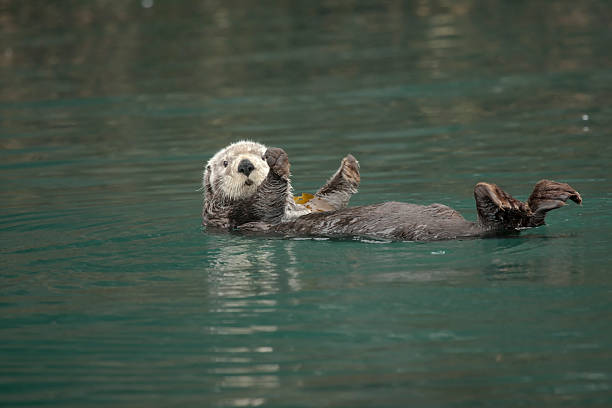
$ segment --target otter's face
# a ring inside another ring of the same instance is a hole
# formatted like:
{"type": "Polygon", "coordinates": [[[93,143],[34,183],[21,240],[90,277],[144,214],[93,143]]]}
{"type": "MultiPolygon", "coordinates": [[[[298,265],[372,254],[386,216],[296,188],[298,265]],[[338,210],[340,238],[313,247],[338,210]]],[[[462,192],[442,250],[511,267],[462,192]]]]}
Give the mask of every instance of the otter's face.
{"type": "MultiPolygon", "coordinates": [[[[266,177],[269,171],[269,167],[266,161],[263,157],[266,150],[265,146],[258,143],[242,141],[233,144],[219,151],[208,163],[206,170],[208,174],[210,183],[210,187],[215,195],[234,200],[248,197],[254,194],[266,177]]],[[[206,182],[206,172],[204,181],[206,182]]]]}

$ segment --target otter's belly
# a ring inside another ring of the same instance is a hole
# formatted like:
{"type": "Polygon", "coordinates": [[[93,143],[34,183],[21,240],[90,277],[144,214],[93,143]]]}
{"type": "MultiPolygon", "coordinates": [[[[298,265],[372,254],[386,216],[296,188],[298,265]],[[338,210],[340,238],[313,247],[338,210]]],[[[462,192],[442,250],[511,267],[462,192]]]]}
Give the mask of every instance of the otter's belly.
{"type": "Polygon", "coordinates": [[[326,236],[330,237],[349,236],[362,236],[398,240],[416,240],[421,241],[438,240],[479,235],[483,231],[475,224],[466,220],[457,212],[449,207],[439,204],[434,204],[427,206],[396,202],[387,202],[380,204],[347,208],[332,212],[308,214],[290,222],[279,224],[274,230],[291,235],[306,236],[326,236]]]}

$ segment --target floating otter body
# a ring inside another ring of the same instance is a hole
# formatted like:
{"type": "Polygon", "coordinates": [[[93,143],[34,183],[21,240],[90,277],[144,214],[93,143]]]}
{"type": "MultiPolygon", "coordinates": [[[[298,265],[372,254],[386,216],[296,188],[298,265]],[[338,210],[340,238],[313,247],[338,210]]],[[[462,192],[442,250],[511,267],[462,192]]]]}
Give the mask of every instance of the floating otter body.
{"type": "Polygon", "coordinates": [[[263,233],[272,233],[290,236],[347,237],[369,237],[383,239],[415,241],[429,241],[495,235],[543,225],[546,212],[564,206],[568,199],[580,204],[582,200],[579,193],[567,184],[548,180],[538,182],[526,203],[515,199],[494,184],[478,183],[474,190],[479,222],[474,223],[465,219],[456,211],[442,204],[433,204],[426,206],[396,202],[388,202],[366,206],[346,207],[351,195],[356,192],[360,179],[358,162],[350,155],[344,158],[338,171],[314,196],[314,204],[296,204],[293,200],[289,178],[289,160],[283,149],[265,147],[251,142],[238,142],[219,152],[208,162],[203,181],[205,193],[203,215],[203,224],[207,226],[263,233]],[[244,191],[237,187],[248,182],[250,175],[241,170],[240,163],[244,163],[240,153],[247,143],[251,143],[258,158],[259,174],[244,191]],[[240,190],[240,194],[228,194],[240,190]],[[227,170],[231,161],[234,166],[227,170]],[[265,178],[260,175],[267,171],[265,178]],[[223,171],[220,165],[226,164],[223,171]]]}

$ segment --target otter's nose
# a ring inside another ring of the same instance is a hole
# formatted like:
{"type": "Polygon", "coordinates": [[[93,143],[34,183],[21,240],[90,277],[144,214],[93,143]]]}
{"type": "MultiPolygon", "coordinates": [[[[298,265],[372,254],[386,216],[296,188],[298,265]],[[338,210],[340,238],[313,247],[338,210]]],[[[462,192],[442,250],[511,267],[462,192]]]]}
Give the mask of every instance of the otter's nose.
{"type": "Polygon", "coordinates": [[[244,160],[241,160],[238,166],[238,172],[243,174],[248,177],[250,174],[255,168],[253,164],[247,159],[242,159],[244,160]]]}

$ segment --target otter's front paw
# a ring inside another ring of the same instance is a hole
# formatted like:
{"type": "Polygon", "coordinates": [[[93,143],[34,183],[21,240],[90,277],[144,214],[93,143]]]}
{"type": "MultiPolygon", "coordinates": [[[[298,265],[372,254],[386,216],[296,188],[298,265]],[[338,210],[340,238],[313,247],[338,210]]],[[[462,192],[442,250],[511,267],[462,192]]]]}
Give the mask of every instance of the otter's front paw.
{"type": "Polygon", "coordinates": [[[288,156],[284,150],[280,148],[268,148],[264,155],[264,159],[265,158],[269,166],[271,171],[283,179],[287,181],[289,177],[290,167],[288,156]]]}
{"type": "Polygon", "coordinates": [[[360,175],[359,171],[360,167],[358,162],[353,155],[349,154],[342,160],[340,169],[340,173],[343,179],[356,189],[359,185],[360,181],[360,175]]]}

